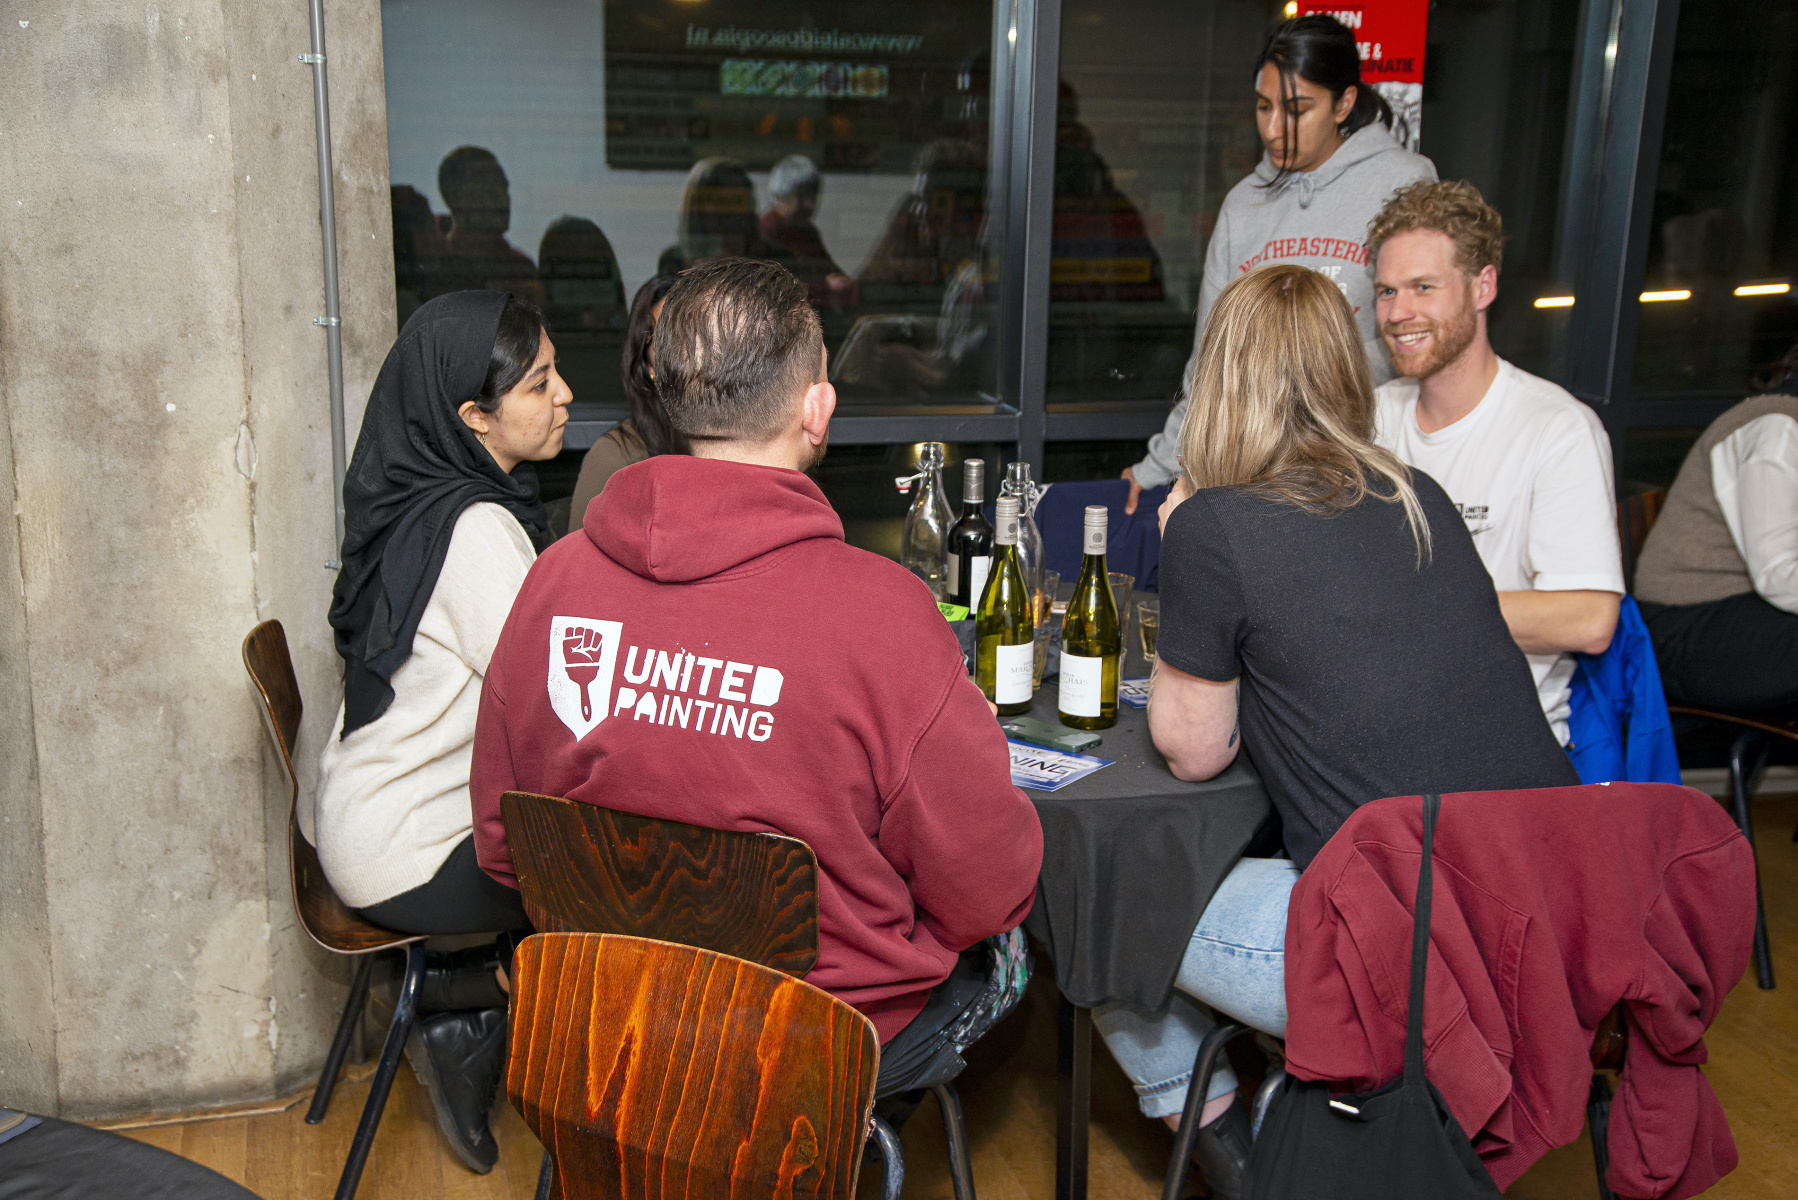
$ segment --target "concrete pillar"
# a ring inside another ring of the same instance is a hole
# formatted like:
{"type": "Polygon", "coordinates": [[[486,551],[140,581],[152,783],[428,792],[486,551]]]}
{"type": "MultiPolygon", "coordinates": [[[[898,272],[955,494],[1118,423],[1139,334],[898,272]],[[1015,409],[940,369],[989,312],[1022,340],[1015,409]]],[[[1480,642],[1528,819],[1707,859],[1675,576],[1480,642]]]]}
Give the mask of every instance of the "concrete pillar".
{"type": "MultiPolygon", "coordinates": [[[[324,337],[314,138],[305,1],[171,0],[125,5],[76,0],[54,5],[6,4],[0,37],[0,343],[0,500],[12,516],[0,535],[0,1104],[81,1118],[263,1098],[301,1083],[320,1061],[348,972],[307,942],[294,921],[286,868],[286,789],[273,768],[238,652],[243,635],[261,618],[285,622],[308,710],[298,755],[307,790],[338,702],[338,670],[326,623],[334,539],[324,337]]],[[[327,11],[351,443],[365,394],[395,333],[379,0],[332,0],[327,11]]]]}

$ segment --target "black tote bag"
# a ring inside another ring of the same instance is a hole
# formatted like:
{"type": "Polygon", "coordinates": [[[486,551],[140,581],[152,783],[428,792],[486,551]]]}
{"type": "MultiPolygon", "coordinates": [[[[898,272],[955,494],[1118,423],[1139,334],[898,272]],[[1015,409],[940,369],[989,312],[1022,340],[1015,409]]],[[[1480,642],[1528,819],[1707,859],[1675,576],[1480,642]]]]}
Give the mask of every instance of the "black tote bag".
{"type": "Polygon", "coordinates": [[[1441,800],[1435,794],[1423,799],[1422,857],[1415,909],[1405,1060],[1403,1077],[1368,1094],[1332,1097],[1327,1083],[1287,1079],[1276,1093],[1253,1145],[1242,1195],[1246,1200],[1500,1200],[1501,1194],[1424,1069],[1423,1015],[1432,894],[1433,837],[1441,800]]]}

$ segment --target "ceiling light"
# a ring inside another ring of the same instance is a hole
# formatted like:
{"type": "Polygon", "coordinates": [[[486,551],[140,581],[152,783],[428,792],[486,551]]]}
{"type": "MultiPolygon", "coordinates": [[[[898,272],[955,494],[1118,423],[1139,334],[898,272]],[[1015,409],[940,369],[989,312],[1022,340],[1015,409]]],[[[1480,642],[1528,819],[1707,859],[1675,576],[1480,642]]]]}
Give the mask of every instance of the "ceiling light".
{"type": "Polygon", "coordinates": [[[1744,285],[1734,289],[1734,295],[1740,297],[1771,295],[1781,295],[1789,293],[1791,286],[1788,282],[1744,285]]]}
{"type": "Polygon", "coordinates": [[[1541,309],[1572,307],[1575,301],[1575,297],[1570,295],[1564,296],[1550,296],[1538,298],[1534,302],[1534,307],[1541,309]]]}
{"type": "Polygon", "coordinates": [[[1690,300],[1692,294],[1690,290],[1680,289],[1672,290],[1646,291],[1640,294],[1640,301],[1644,303],[1690,300]]]}

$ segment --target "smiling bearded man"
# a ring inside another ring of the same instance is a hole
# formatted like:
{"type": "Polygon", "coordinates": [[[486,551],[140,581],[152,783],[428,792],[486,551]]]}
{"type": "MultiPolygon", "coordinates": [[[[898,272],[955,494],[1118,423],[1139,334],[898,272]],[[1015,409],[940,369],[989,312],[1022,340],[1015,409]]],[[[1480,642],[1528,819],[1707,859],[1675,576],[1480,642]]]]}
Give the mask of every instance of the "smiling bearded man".
{"type": "Polygon", "coordinates": [[[1398,191],[1369,226],[1368,247],[1375,269],[1376,320],[1400,377],[1376,389],[1376,440],[1409,465],[1432,476],[1457,504],[1493,581],[1511,635],[1528,657],[1547,719],[1561,744],[1568,744],[1568,696],[1577,653],[1601,654],[1611,642],[1624,589],[1614,513],[1611,455],[1607,436],[1594,412],[1563,389],[1499,359],[1488,340],[1487,313],[1496,297],[1503,249],[1502,219],[1470,183],[1425,181],[1398,191]]]}

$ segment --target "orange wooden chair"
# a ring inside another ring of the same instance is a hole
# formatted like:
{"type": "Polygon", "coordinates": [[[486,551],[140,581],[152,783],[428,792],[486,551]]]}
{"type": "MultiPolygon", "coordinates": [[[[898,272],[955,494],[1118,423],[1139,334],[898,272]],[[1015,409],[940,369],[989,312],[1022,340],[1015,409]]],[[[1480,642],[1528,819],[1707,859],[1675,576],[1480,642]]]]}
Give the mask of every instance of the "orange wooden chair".
{"type": "Polygon", "coordinates": [[[292,761],[303,708],[283,626],[273,619],[257,625],[242,642],[242,659],[256,691],[264,724],[290,785],[288,844],[292,896],[301,928],[320,946],[333,953],[358,958],[348,997],[306,1117],[307,1124],[322,1123],[350,1041],[356,1034],[367,997],[374,955],[394,949],[404,953],[405,967],[395,1009],[379,1063],[335,1194],[336,1200],[349,1200],[355,1193],[414,1019],[426,963],[424,936],[394,932],[372,924],[353,913],[335,893],[322,870],[316,850],[299,831],[295,814],[299,786],[292,761]]]}
{"type": "MultiPolygon", "coordinates": [[[[776,834],[728,831],[638,816],[566,799],[513,791],[502,796],[502,814],[525,907],[538,930],[621,934],[700,947],[802,977],[815,964],[818,952],[816,857],[805,842],[776,834]]],[[[954,1192],[958,1200],[976,1200],[965,1123],[958,1092],[952,1081],[929,1085],[942,1113],[954,1192]]],[[[876,1117],[873,1127],[891,1183],[904,1172],[899,1142],[890,1125],[876,1117]]],[[[548,1163],[537,1195],[547,1196],[548,1163]]]]}
{"type": "MultiPolygon", "coordinates": [[[[555,933],[531,936],[515,952],[506,1094],[555,1162],[553,1193],[559,1200],[672,1200],[694,1196],[851,1200],[870,1123],[880,1049],[872,1023],[847,1004],[785,973],[706,949],[620,935],[555,933]]],[[[898,1196],[898,1156],[889,1156],[886,1195],[898,1196]]]]}

